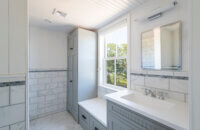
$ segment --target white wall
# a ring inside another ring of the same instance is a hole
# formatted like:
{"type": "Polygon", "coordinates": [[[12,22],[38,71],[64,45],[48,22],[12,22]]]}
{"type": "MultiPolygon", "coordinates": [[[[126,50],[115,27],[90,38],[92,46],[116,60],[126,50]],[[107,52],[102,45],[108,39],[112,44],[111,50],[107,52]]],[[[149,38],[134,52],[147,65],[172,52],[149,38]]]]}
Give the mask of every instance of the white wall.
{"type": "Polygon", "coordinates": [[[188,0],[178,0],[178,4],[176,8],[166,13],[160,18],[156,20],[147,22],[136,22],[135,19],[139,18],[144,15],[161,6],[165,5],[171,1],[173,0],[167,0],[163,1],[159,0],[154,0],[153,1],[149,1],[149,2],[144,4],[140,7],[137,9],[132,11],[131,14],[131,63],[131,72],[142,72],[141,65],[141,33],[151,29],[155,27],[159,27],[159,26],[175,22],[180,20],[182,23],[182,58],[182,64],[183,68],[182,71],[188,71],[189,57],[189,50],[188,48],[190,36],[191,36],[189,32],[190,28],[190,25],[188,17],[189,17],[189,11],[188,0]]]}
{"type": "Polygon", "coordinates": [[[192,92],[191,101],[192,101],[191,106],[190,112],[191,112],[190,118],[192,119],[190,122],[191,126],[190,130],[199,130],[200,128],[200,100],[199,102],[200,96],[200,60],[200,56],[199,58],[200,53],[199,48],[200,50],[200,43],[199,45],[200,37],[200,14],[199,16],[200,8],[200,1],[198,0],[193,0],[192,10],[192,14],[190,14],[194,16],[192,18],[193,22],[192,24],[193,28],[193,39],[191,49],[191,73],[191,88],[192,92]]]}
{"type": "Polygon", "coordinates": [[[29,60],[29,69],[34,70],[41,70],[46,69],[44,70],[55,69],[66,69],[67,67],[67,36],[66,34],[62,32],[58,32],[44,29],[36,27],[30,27],[30,33],[29,60]]]}

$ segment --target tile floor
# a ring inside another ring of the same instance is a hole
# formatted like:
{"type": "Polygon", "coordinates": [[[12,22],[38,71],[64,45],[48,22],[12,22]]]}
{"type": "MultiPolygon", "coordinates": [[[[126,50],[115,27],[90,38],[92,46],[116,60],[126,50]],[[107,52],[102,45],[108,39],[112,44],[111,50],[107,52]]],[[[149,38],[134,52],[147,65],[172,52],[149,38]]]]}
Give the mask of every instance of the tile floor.
{"type": "Polygon", "coordinates": [[[81,127],[73,118],[69,113],[65,111],[66,112],[62,112],[54,114],[41,118],[33,120],[30,123],[30,130],[84,130],[81,127]]]}

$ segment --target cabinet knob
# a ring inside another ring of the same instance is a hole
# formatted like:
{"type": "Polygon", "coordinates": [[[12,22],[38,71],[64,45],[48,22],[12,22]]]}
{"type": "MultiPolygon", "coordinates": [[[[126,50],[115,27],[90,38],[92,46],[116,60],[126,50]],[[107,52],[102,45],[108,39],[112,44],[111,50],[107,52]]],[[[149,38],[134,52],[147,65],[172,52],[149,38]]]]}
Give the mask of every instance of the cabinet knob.
{"type": "Polygon", "coordinates": [[[97,126],[96,128],[95,126],[95,130],[98,130],[97,126]]]}
{"type": "Polygon", "coordinates": [[[74,81],[72,80],[68,81],[71,83],[74,81]]]}
{"type": "Polygon", "coordinates": [[[86,115],[82,115],[83,120],[84,119],[88,119],[84,116],[86,115]]]}
{"type": "Polygon", "coordinates": [[[73,48],[70,48],[70,50],[73,50],[73,48]]]}

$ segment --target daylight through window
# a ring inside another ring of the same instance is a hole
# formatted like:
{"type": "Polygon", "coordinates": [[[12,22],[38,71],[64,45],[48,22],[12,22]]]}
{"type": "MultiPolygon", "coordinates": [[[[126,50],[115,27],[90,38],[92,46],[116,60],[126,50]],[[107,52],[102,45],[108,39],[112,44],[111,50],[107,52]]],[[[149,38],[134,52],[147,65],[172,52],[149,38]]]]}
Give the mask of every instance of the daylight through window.
{"type": "Polygon", "coordinates": [[[125,26],[123,27],[105,35],[105,47],[104,52],[105,50],[104,57],[104,63],[105,67],[104,72],[104,82],[106,85],[110,85],[124,87],[126,88],[127,86],[127,26],[125,26]]]}

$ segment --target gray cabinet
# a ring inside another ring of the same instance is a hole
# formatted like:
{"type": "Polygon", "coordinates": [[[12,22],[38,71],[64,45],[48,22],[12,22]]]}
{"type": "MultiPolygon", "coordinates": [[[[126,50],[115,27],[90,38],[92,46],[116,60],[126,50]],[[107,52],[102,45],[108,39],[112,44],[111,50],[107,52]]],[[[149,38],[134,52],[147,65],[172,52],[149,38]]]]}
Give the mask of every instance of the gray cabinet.
{"type": "Polygon", "coordinates": [[[97,120],[95,118],[91,116],[90,119],[90,130],[106,130],[106,127],[105,127],[97,120]]]}
{"type": "Polygon", "coordinates": [[[165,125],[148,118],[142,115],[128,109],[124,107],[110,101],[107,101],[107,107],[108,109],[107,114],[108,126],[108,130],[174,130],[165,125]]]}
{"type": "Polygon", "coordinates": [[[96,71],[97,65],[97,52],[96,33],[94,32],[78,28],[78,29],[71,33],[68,37],[68,89],[67,94],[68,96],[67,101],[67,105],[68,111],[72,114],[76,121],[78,121],[78,102],[92,98],[95,98],[97,95],[97,87],[96,83],[97,69],[96,71]]]}
{"type": "Polygon", "coordinates": [[[86,130],[106,130],[106,127],[103,125],[96,119],[86,111],[86,110],[79,106],[79,122],[83,129],[86,130]]]}
{"type": "Polygon", "coordinates": [[[109,123],[108,128],[108,130],[145,130],[143,129],[142,128],[132,124],[127,123],[126,120],[122,120],[120,117],[113,115],[112,114],[109,118],[108,123],[109,121],[108,125],[109,123]]]}

